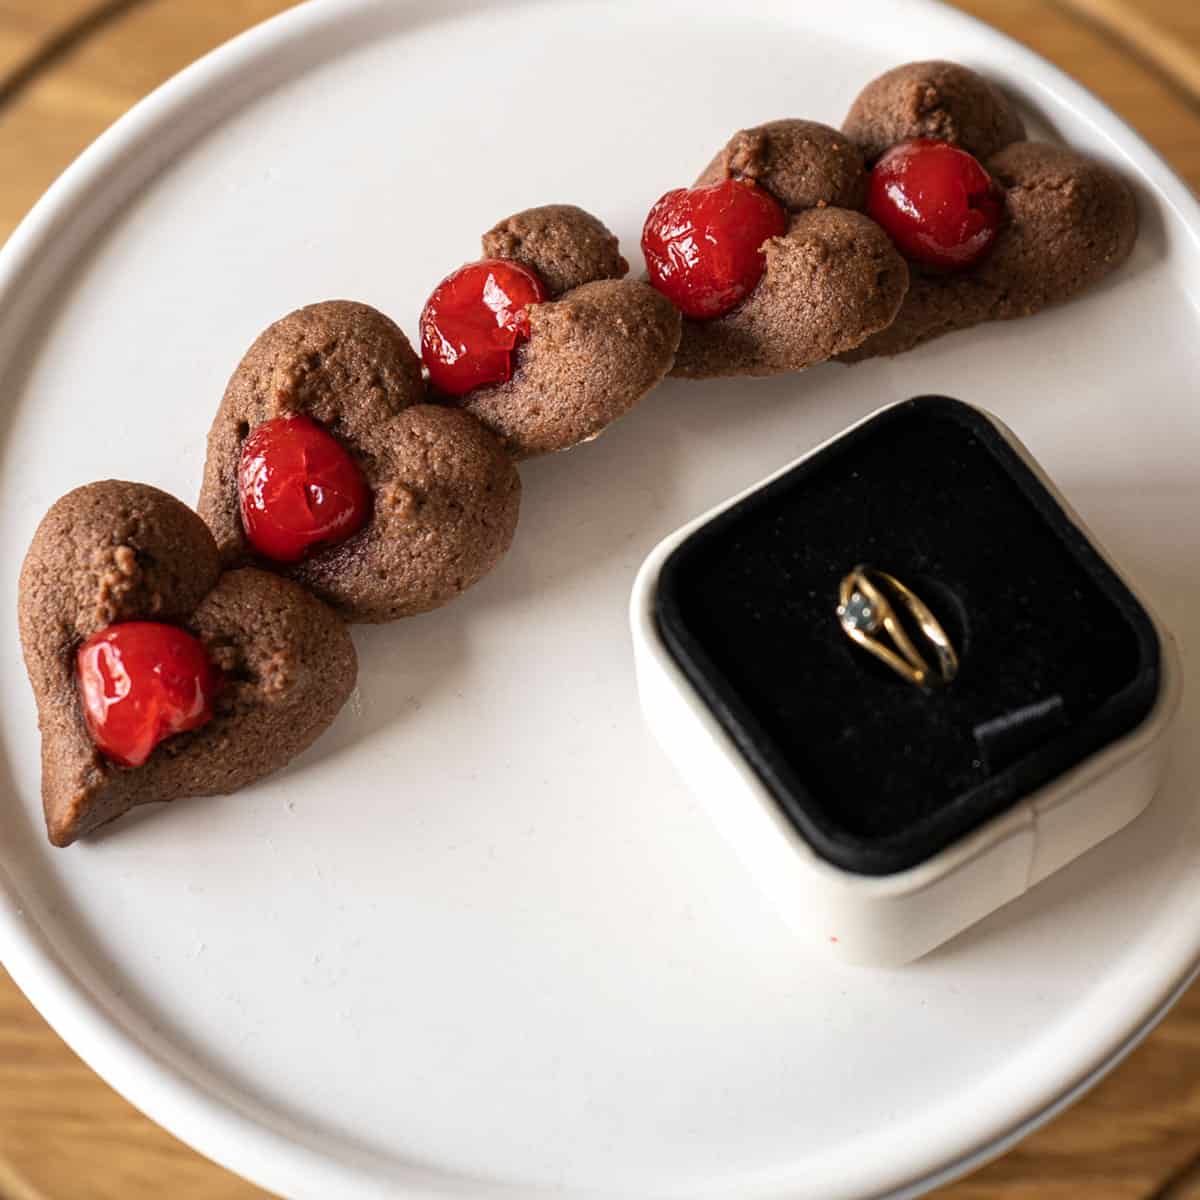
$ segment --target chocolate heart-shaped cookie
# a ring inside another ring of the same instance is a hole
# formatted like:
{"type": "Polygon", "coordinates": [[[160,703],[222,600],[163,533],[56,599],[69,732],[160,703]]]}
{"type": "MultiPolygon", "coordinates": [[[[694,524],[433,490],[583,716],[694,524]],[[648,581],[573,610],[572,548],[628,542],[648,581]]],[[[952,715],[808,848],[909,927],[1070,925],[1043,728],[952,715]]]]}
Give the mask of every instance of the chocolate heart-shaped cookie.
{"type": "Polygon", "coordinates": [[[534,271],[546,290],[547,300],[529,308],[529,338],[517,349],[512,377],[501,383],[477,388],[460,397],[444,397],[444,402],[472,413],[502,439],[509,452],[519,459],[565,449],[594,438],[659,383],[671,367],[680,337],[680,316],[671,303],[644,282],[623,279],[629,267],[620,255],[616,238],[593,216],[574,206],[550,205],[514,214],[483,235],[484,256],[511,259],[534,271]]]}
{"type": "Polygon", "coordinates": [[[19,628],[25,660],[37,704],[42,741],[42,794],[49,841],[63,847],[139,804],[232,792],[277,769],[307,747],[330,724],[354,688],[356,655],[345,626],[330,609],[293,582],[252,568],[222,572],[217,547],[202,519],[171,495],[142,484],[106,480],[79,488],[58,499],[40,523],[25,558],[19,582],[19,628]],[[76,675],[76,653],[84,641],[101,630],[136,620],[178,625],[197,637],[221,676],[211,719],[201,727],[165,738],[139,767],[120,767],[101,753],[88,730],[76,675]]]}
{"type": "Polygon", "coordinates": [[[672,374],[692,378],[737,375],[768,375],[802,369],[856,346],[894,320],[908,285],[908,269],[884,232],[862,213],[867,186],[863,157],[844,135],[813,121],[779,120],[735,134],[695,183],[698,188],[729,179],[748,179],[767,192],[788,212],[787,232],[764,242],[766,269],[744,302],[725,315],[705,320],[685,319],[672,374]]]}
{"type": "Polygon", "coordinates": [[[1105,277],[1128,258],[1137,236],[1137,211],[1130,186],[1112,169],[1066,148],[1027,141],[1020,116],[1004,96],[974,72],[951,62],[920,62],[897,67],[869,84],[854,102],[843,128],[870,162],[895,144],[928,137],[948,142],[973,154],[1005,192],[1005,220],[990,251],[974,266],[950,273],[935,273],[910,263],[912,282],[895,321],[841,357],[845,362],[897,354],[938,336],[990,320],[1022,317],[1066,300],[1105,277]]]}
{"type": "Polygon", "coordinates": [[[478,580],[500,560],[512,541],[519,513],[520,481],[511,459],[497,439],[470,414],[426,403],[420,363],[400,328],[373,308],[348,301],[330,301],[303,308],[272,324],[250,347],[230,380],[208,436],[208,450],[198,508],[214,534],[225,566],[255,563],[299,581],[352,622],[383,622],[430,610],[448,602],[478,580]],[[267,561],[248,542],[240,511],[239,468],[244,440],[262,423],[288,416],[307,416],[337,438],[356,462],[371,494],[371,518],[354,535],[289,564],[267,561]]]}

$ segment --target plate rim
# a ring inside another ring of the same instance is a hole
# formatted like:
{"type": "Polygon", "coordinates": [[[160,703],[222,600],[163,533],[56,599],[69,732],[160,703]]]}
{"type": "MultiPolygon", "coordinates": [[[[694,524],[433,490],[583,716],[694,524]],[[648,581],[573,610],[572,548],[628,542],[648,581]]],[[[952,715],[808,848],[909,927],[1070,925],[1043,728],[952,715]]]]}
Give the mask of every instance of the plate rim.
{"type": "MultiPolygon", "coordinates": [[[[24,899],[0,850],[0,960],[24,994],[55,1031],[102,1079],[158,1124],[208,1158],[269,1190],[285,1195],[395,1196],[397,1185],[411,1198],[565,1196],[558,1188],[477,1177],[390,1160],[386,1180],[372,1166],[376,1156],[349,1154],[345,1145],[282,1118],[269,1120],[197,1064],[132,1028],[59,951],[33,903],[24,899]]],[[[416,0],[307,0],[234,37],[159,86],[107,129],[58,177],[0,249],[0,343],[19,333],[74,255],[54,245],[72,213],[134,165],[150,179],[196,139],[266,89],[266,82],[239,91],[253,70],[288,47],[376,10],[394,12],[417,8],[416,0]],[[199,102],[222,96],[226,102],[210,103],[196,119],[199,102]],[[187,113],[171,137],[162,132],[187,113]],[[36,283],[21,293],[26,276],[36,283]]],[[[949,1182],[1001,1153],[1085,1093],[1148,1035],[1200,971],[1200,933],[1176,932],[1171,954],[1160,952],[1136,1005],[1128,1000],[1109,1010],[1103,1029],[1066,1054],[1059,1045],[1057,1059],[1077,1065],[1064,1081],[1044,1078],[999,1120],[977,1121],[937,1152],[912,1153],[904,1163],[864,1164],[852,1194],[907,1198],[949,1182]]],[[[1200,249],[1200,202],[1159,153],[1108,106],[1055,65],[1011,37],[941,0],[903,0],[908,9],[934,17],[948,31],[956,25],[1004,51],[1030,80],[1099,133],[1155,192],[1200,249]]],[[[795,1169],[747,1195],[776,1200],[795,1194],[795,1169]]],[[[81,225],[63,246],[90,243],[100,222],[81,225]]],[[[110,218],[119,197],[100,216],[110,218]]],[[[441,19],[461,6],[450,3],[441,19]]],[[[504,5],[525,0],[489,0],[504,5]]]]}

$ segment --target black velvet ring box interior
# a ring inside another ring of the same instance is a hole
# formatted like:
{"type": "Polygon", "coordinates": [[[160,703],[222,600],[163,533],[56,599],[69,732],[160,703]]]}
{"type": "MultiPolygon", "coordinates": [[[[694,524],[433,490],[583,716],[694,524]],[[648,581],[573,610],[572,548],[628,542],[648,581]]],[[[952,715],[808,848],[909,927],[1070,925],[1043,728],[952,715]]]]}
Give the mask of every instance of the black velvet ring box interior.
{"type": "Polygon", "coordinates": [[[921,863],[1145,721],[1160,691],[1160,647],[1151,617],[988,416],[950,398],[927,396],[897,405],[856,428],[698,528],[666,559],[653,612],[669,653],[803,838],[819,856],[843,869],[866,875],[887,875],[921,863]],[[840,580],[860,562],[881,568],[907,583],[934,612],[960,652],[961,671],[950,685],[926,691],[904,680],[849,641],[835,614],[840,580]]]}

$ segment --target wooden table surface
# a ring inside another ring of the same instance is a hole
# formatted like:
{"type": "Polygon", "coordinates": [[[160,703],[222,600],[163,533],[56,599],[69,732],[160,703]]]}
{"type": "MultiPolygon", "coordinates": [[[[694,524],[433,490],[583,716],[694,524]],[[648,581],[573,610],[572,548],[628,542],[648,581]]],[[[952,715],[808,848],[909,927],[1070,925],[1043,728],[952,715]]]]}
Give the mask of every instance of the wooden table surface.
{"type": "MultiPolygon", "coordinates": [[[[68,161],[135,101],[196,57],[249,26],[290,6],[289,0],[0,0],[0,240],[6,236],[68,161]]],[[[7,977],[0,973],[0,1200],[244,1200],[266,1194],[204,1160],[143,1117],[90,1072],[41,1020],[7,977]]],[[[938,1193],[940,1200],[1200,1200],[1200,983],[1140,1049],[1081,1102],[996,1162],[938,1193]]],[[[1200,189],[1200,0],[958,0],[959,6],[1018,38],[1074,75],[1140,130],[1194,187],[1200,189]]]]}

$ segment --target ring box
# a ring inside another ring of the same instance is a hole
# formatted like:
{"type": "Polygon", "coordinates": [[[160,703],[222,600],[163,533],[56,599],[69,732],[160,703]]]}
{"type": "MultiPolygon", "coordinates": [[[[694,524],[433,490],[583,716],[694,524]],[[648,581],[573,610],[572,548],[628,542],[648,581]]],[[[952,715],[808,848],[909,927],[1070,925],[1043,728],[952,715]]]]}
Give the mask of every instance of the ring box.
{"type": "Polygon", "coordinates": [[[947,397],[926,396],[886,407],[768,479],[676,531],[650,552],[633,587],[631,618],[640,700],[649,728],[788,922],[805,937],[851,963],[898,964],[914,960],[1014,898],[1127,824],[1145,808],[1161,782],[1181,693],[1181,667],[1173,640],[1010,430],[989,413],[947,397]],[[947,687],[925,690],[901,679],[847,638],[835,614],[839,580],[861,562],[901,578],[932,609],[961,655],[960,675],[947,687]]]}

